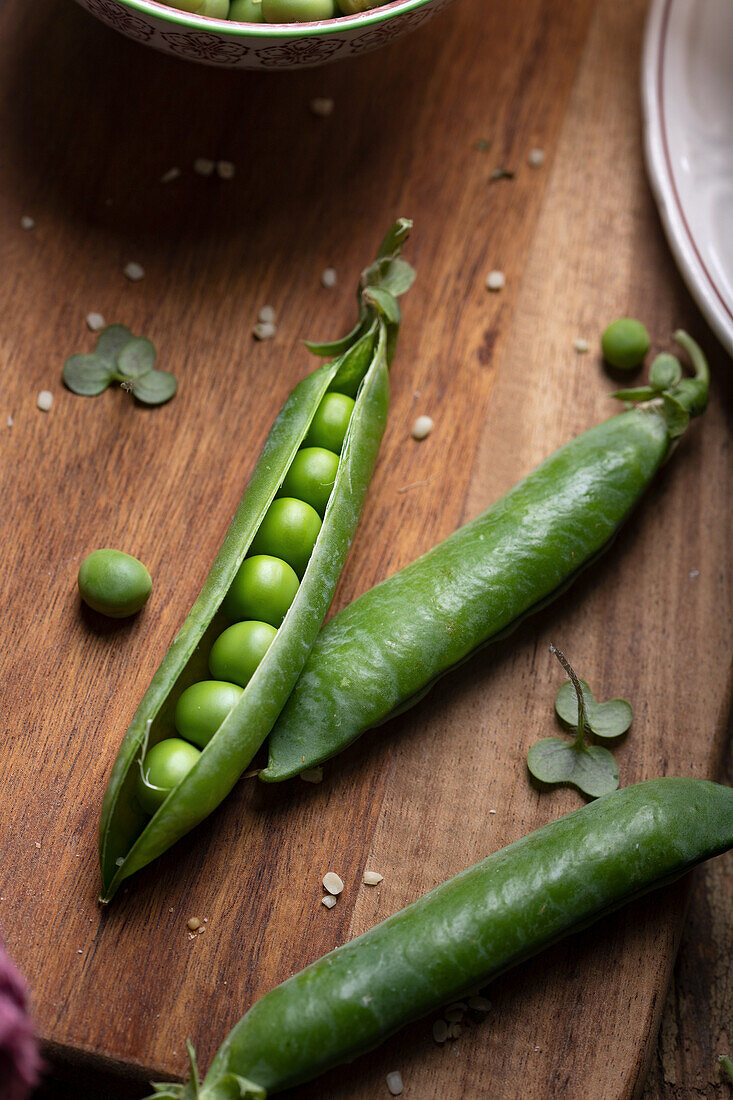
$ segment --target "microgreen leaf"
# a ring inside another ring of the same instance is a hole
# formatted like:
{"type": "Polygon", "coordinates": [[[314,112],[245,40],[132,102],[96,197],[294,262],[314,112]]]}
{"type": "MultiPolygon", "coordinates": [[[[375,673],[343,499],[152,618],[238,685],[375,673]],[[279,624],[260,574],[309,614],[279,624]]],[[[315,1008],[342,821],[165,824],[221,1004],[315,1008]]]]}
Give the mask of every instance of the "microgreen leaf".
{"type": "Polygon", "coordinates": [[[391,227],[382,242],[377,254],[378,259],[388,258],[393,259],[398,257],[404,244],[407,240],[413,225],[412,220],[404,218],[399,218],[391,227]]]}
{"type": "Polygon", "coordinates": [[[416,273],[410,264],[400,259],[382,259],[373,264],[362,273],[362,284],[365,288],[378,287],[388,291],[397,298],[408,291],[414,281],[416,273]]]}
{"type": "Polygon", "coordinates": [[[590,798],[595,798],[616,790],[619,784],[619,774],[616,762],[609,750],[599,746],[579,746],[559,738],[545,738],[535,743],[528,752],[527,761],[528,768],[538,782],[549,785],[572,785],[590,798]]]}
{"type": "Polygon", "coordinates": [[[126,344],[133,339],[133,334],[126,326],[119,324],[113,324],[106,327],[100,334],[98,338],[95,353],[99,359],[104,359],[111,367],[116,368],[118,356],[126,344]]]}
{"type": "Polygon", "coordinates": [[[76,354],[67,359],[62,370],[63,381],[69,389],[77,395],[86,396],[96,396],[105,391],[114,377],[114,369],[106,360],[99,357],[95,354],[76,354]]]}
{"type": "Polygon", "coordinates": [[[678,358],[670,353],[661,353],[654,360],[650,369],[650,385],[658,391],[668,389],[678,384],[682,377],[682,367],[678,358]]]}
{"type": "Polygon", "coordinates": [[[590,798],[598,797],[617,789],[619,784],[618,765],[609,750],[598,745],[586,745],[587,732],[603,739],[618,738],[628,731],[633,715],[631,707],[625,700],[619,699],[598,703],[587,683],[579,679],[564,655],[552,645],[551,650],[565,670],[570,679],[558,689],[555,700],[556,714],[562,725],[576,735],[571,743],[560,738],[544,738],[534,744],[527,753],[527,765],[532,777],[542,785],[572,785],[590,798]]]}
{"type": "Polygon", "coordinates": [[[177,381],[171,373],[163,371],[153,370],[139,377],[131,379],[128,388],[139,401],[149,405],[160,405],[171,399],[177,391],[177,381]]]}
{"type": "Polygon", "coordinates": [[[396,298],[387,290],[374,286],[367,286],[363,293],[364,300],[369,304],[374,306],[380,315],[384,317],[389,324],[398,325],[401,320],[401,313],[399,305],[396,298]]]}
{"type": "Polygon", "coordinates": [[[127,379],[131,378],[138,379],[154,370],[156,358],[156,350],[152,342],[142,337],[134,337],[127,342],[119,352],[117,360],[118,372],[127,379]]]}

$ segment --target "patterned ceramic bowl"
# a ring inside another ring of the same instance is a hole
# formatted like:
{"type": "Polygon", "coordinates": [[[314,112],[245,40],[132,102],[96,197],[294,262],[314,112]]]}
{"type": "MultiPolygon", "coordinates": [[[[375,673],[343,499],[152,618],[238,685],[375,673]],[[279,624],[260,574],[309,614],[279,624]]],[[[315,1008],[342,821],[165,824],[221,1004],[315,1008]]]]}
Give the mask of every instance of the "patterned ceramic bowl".
{"type": "Polygon", "coordinates": [[[364,13],[325,21],[294,24],[248,24],[196,16],[151,0],[78,0],[81,6],[104,22],[132,38],[162,51],[216,66],[244,69],[287,69],[299,67],[312,67],[372,50],[416,28],[449,4],[452,0],[396,0],[364,13]]]}

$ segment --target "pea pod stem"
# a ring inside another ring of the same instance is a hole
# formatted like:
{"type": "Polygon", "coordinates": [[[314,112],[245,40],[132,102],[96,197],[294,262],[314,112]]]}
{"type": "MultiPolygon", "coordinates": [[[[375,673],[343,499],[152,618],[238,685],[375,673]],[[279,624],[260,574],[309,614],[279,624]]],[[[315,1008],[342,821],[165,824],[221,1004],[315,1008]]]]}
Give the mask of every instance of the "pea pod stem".
{"type": "Polygon", "coordinates": [[[259,999],[224,1040],[200,1089],[186,1094],[186,1086],[158,1086],[157,1097],[209,1099],[255,1097],[258,1087],[269,1096],[303,1082],[371,1050],[404,1025],[480,989],[503,972],[651,890],[675,880],[698,863],[733,847],[733,789],[703,780],[662,777],[608,794],[509,845],[454,877],[356,939],[321,958],[259,999]]]}

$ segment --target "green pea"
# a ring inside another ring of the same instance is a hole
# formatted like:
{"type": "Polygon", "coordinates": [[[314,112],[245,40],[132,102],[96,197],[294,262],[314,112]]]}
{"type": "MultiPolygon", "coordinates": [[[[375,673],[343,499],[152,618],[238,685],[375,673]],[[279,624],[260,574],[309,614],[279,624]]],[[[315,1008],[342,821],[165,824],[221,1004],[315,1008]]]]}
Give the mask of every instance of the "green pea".
{"type": "Polygon", "coordinates": [[[82,598],[87,605],[110,618],[121,618],[136,614],[144,605],[152,592],[152,582],[149,572],[139,560],[121,551],[107,548],[94,551],[85,558],[80,567],[78,575],[78,586],[82,598]]]}
{"type": "Polygon", "coordinates": [[[174,737],[159,742],[148,751],[144,761],[142,770],[145,776],[138,774],[136,782],[136,790],[138,801],[147,814],[153,815],[165,800],[170,792],[183,780],[200,756],[200,751],[186,741],[174,737]]]}
{"type": "Polygon", "coordinates": [[[323,20],[332,18],[339,14],[335,0],[262,0],[262,12],[264,21],[270,23],[282,23],[305,22],[323,20]]]}
{"type": "Polygon", "coordinates": [[[175,0],[174,7],[191,13],[219,19],[227,19],[229,15],[229,9],[230,5],[229,0],[175,0]]]}
{"type": "Polygon", "coordinates": [[[297,453],[287,473],[280,490],[281,495],[293,497],[307,502],[323,517],[329,499],[335,482],[339,464],[339,456],[332,451],[319,447],[307,447],[297,453]]]}
{"type": "Polygon", "coordinates": [[[174,721],[177,731],[187,740],[203,749],[241,697],[243,689],[236,684],[218,680],[208,680],[193,684],[182,693],[176,705],[174,721]]]}
{"type": "Polygon", "coordinates": [[[354,400],[342,393],[330,392],[325,395],[314,416],[304,442],[304,447],[319,447],[340,454],[355,404],[354,400]]]}
{"type": "Polygon", "coordinates": [[[259,23],[263,21],[262,4],[262,0],[231,0],[229,14],[229,20],[254,23],[259,23]]]}
{"type": "Polygon", "coordinates": [[[603,332],[601,343],[604,359],[613,367],[624,370],[631,370],[641,365],[650,347],[650,338],[647,330],[641,322],[628,318],[622,318],[611,323],[603,332]]]}
{"type": "Polygon", "coordinates": [[[276,627],[280,626],[296,595],[299,587],[299,580],[292,567],[280,558],[261,554],[246,559],[240,567],[223,602],[224,612],[231,621],[258,620],[276,627]]]}
{"type": "Polygon", "coordinates": [[[289,497],[281,497],[272,502],[250,547],[251,555],[265,554],[281,558],[292,566],[298,576],[302,578],[311,555],[321,527],[321,521],[315,509],[309,503],[289,497]]]}
{"type": "Polygon", "coordinates": [[[338,5],[340,10],[343,15],[349,15],[361,13],[381,5],[387,0],[338,0],[338,5]]]}
{"type": "Polygon", "coordinates": [[[244,688],[252,677],[276,635],[277,631],[269,624],[259,621],[237,622],[225,630],[213,644],[209,659],[209,665],[212,676],[217,679],[234,683],[244,688]]]}

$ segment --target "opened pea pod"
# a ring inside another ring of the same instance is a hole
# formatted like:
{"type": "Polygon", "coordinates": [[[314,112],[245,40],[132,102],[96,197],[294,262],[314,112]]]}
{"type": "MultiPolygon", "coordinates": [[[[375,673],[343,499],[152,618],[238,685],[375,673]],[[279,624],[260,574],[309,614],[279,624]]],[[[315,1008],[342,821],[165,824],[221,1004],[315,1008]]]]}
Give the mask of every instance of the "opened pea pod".
{"type": "Polygon", "coordinates": [[[316,354],[336,356],[297,384],[273,425],[232,523],[199,595],[146,691],[121,745],[104,798],[100,827],[101,901],[108,902],[125,879],[151,862],[213,811],[228,794],[269,733],[300,672],[323,621],[357,525],[385,427],[389,398],[388,372],[401,319],[396,297],[408,289],[415,273],[398,255],[412,225],[404,218],[394,225],[382,244],[375,262],[362,273],[359,289],[359,322],[349,336],[332,344],[308,345],[316,354]]]}

